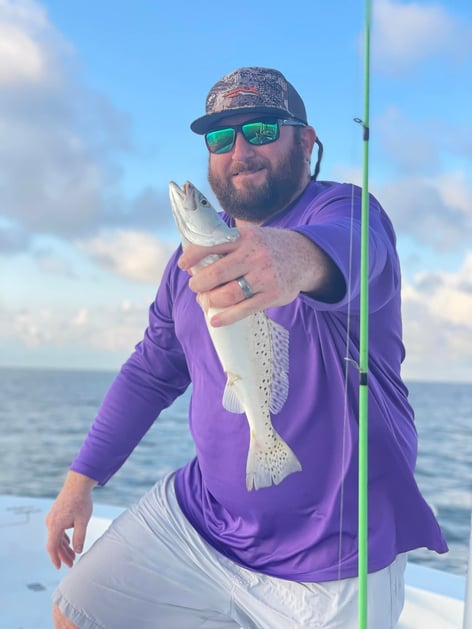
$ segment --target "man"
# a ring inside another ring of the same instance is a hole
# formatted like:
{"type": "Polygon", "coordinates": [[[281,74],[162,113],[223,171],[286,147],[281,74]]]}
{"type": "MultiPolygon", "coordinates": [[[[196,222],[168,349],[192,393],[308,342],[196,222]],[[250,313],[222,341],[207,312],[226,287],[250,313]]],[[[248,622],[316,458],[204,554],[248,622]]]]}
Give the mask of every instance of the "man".
{"type": "MultiPolygon", "coordinates": [[[[265,68],[241,68],[225,76],[209,91],[205,115],[191,123],[192,131],[204,135],[209,152],[209,181],[225,212],[226,221],[240,229],[240,239],[208,249],[191,245],[171,258],[152,306],[145,336],[116,378],[48,516],[48,550],[54,565],[71,565],[81,549],[92,509],[91,488],[105,483],[122,464],[161,411],[192,383],[190,426],[198,456],[158,484],[113,524],[110,530],[74,567],[54,593],[55,627],[118,628],[141,627],[357,627],[357,494],[358,382],[360,190],[352,185],[316,181],[322,147],[308,121],[302,98],[280,72],[265,68]],[[254,491],[246,490],[245,467],[249,438],[246,417],[226,412],[221,403],[225,379],[210,340],[195,293],[205,294],[207,305],[225,309],[213,317],[212,326],[226,325],[263,309],[290,333],[289,396],[282,410],[271,418],[275,428],[296,454],[302,469],[275,485],[254,491]],[[191,277],[187,272],[209,253],[226,254],[191,277]],[[313,178],[310,173],[310,158],[316,142],[320,153],[313,178]],[[64,530],[74,527],[72,548],[64,530]]],[[[419,492],[413,477],[417,443],[412,411],[399,373],[404,351],[401,339],[400,274],[392,225],[376,199],[370,198],[369,540],[369,627],[395,627],[403,604],[405,552],[423,545],[442,553],[448,550],[435,518],[419,492]]]]}

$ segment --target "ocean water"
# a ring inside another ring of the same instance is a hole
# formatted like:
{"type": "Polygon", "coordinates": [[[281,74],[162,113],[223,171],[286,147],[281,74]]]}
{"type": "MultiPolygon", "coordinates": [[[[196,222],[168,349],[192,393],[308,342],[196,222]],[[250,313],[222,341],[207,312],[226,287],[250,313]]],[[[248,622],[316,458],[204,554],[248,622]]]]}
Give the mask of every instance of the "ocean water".
{"type": "MultiPolygon", "coordinates": [[[[56,497],[69,464],[80,446],[101,401],[114,377],[114,373],[96,372],[13,369],[0,369],[0,493],[42,497],[56,497]]],[[[422,550],[411,553],[410,560],[438,569],[460,574],[466,574],[472,505],[472,387],[466,383],[409,383],[411,401],[415,409],[419,441],[417,480],[424,496],[435,511],[451,551],[443,556],[422,550]]],[[[95,490],[95,502],[125,506],[139,497],[161,476],[183,464],[195,454],[187,427],[188,394],[163,413],[122,468],[106,486],[95,490]]]]}

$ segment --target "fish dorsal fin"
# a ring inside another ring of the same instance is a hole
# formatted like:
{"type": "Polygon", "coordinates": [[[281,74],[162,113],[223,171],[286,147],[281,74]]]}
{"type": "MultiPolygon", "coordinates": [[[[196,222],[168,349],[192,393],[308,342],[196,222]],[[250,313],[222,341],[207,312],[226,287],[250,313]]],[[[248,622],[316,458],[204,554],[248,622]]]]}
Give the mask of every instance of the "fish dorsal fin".
{"type": "Polygon", "coordinates": [[[275,414],[281,410],[287,399],[289,387],[289,332],[281,325],[269,318],[269,328],[272,350],[271,354],[272,362],[271,392],[270,411],[275,414]]]}
{"type": "Polygon", "coordinates": [[[234,384],[235,380],[238,378],[231,374],[227,374],[228,377],[224,391],[223,396],[222,402],[223,406],[227,411],[238,414],[244,413],[244,408],[239,400],[236,395],[234,384]]]}

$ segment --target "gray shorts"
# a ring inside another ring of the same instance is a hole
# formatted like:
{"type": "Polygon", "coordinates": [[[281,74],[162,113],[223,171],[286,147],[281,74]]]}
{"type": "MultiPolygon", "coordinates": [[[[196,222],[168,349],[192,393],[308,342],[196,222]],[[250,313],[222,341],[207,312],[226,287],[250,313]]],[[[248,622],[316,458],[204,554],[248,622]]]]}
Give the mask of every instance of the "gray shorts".
{"type": "MultiPolygon", "coordinates": [[[[134,506],[117,518],[106,532],[78,562],[62,581],[53,595],[53,600],[64,614],[80,628],[89,629],[175,629],[200,628],[211,629],[236,627],[278,629],[318,627],[348,629],[357,627],[357,579],[318,583],[299,583],[271,577],[250,571],[227,559],[202,540],[182,514],[175,497],[173,478],[171,474],[158,483],[134,506]]],[[[369,629],[385,629],[395,627],[403,607],[406,555],[400,555],[389,567],[370,575],[368,581],[369,603],[369,629]]]]}

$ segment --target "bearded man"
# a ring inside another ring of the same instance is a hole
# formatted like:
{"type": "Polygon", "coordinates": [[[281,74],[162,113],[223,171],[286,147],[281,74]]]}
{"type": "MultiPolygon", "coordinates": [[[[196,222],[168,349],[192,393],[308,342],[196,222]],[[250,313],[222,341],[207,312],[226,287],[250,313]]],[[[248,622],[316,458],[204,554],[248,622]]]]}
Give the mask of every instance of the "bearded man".
{"type": "MultiPolygon", "coordinates": [[[[54,595],[55,628],[203,627],[216,628],[356,627],[358,578],[357,499],[358,440],[359,268],[361,191],[355,185],[317,181],[322,149],[299,94],[277,69],[249,67],[232,72],[213,85],[206,100],[206,113],[191,124],[192,130],[204,136],[209,155],[209,181],[224,211],[223,220],[240,231],[239,239],[209,248],[192,245],[176,251],[169,262],[150,310],[147,332],[117,376],[47,518],[49,532],[48,549],[54,565],[71,565],[83,546],[86,527],[92,511],[92,488],[108,482],[162,411],[192,384],[189,422],[197,456],[157,483],[143,498],[124,513],[61,582],[54,595]],[[245,417],[228,412],[221,403],[226,377],[215,353],[196,294],[217,311],[210,325],[225,326],[262,310],[289,333],[289,393],[283,408],[271,418],[275,428],[297,457],[301,469],[275,484],[248,492],[245,467],[250,435],[245,417]],[[189,277],[189,271],[212,252],[222,257],[189,277]],[[319,152],[313,176],[309,165],[315,145],[319,152]],[[74,527],[72,545],[64,531],[74,527]]],[[[370,196],[369,487],[368,619],[372,628],[396,627],[403,605],[406,552],[422,546],[444,553],[447,547],[433,513],[421,495],[414,478],[417,444],[413,412],[399,371],[404,357],[400,308],[400,270],[392,224],[377,200],[370,196]]]]}

